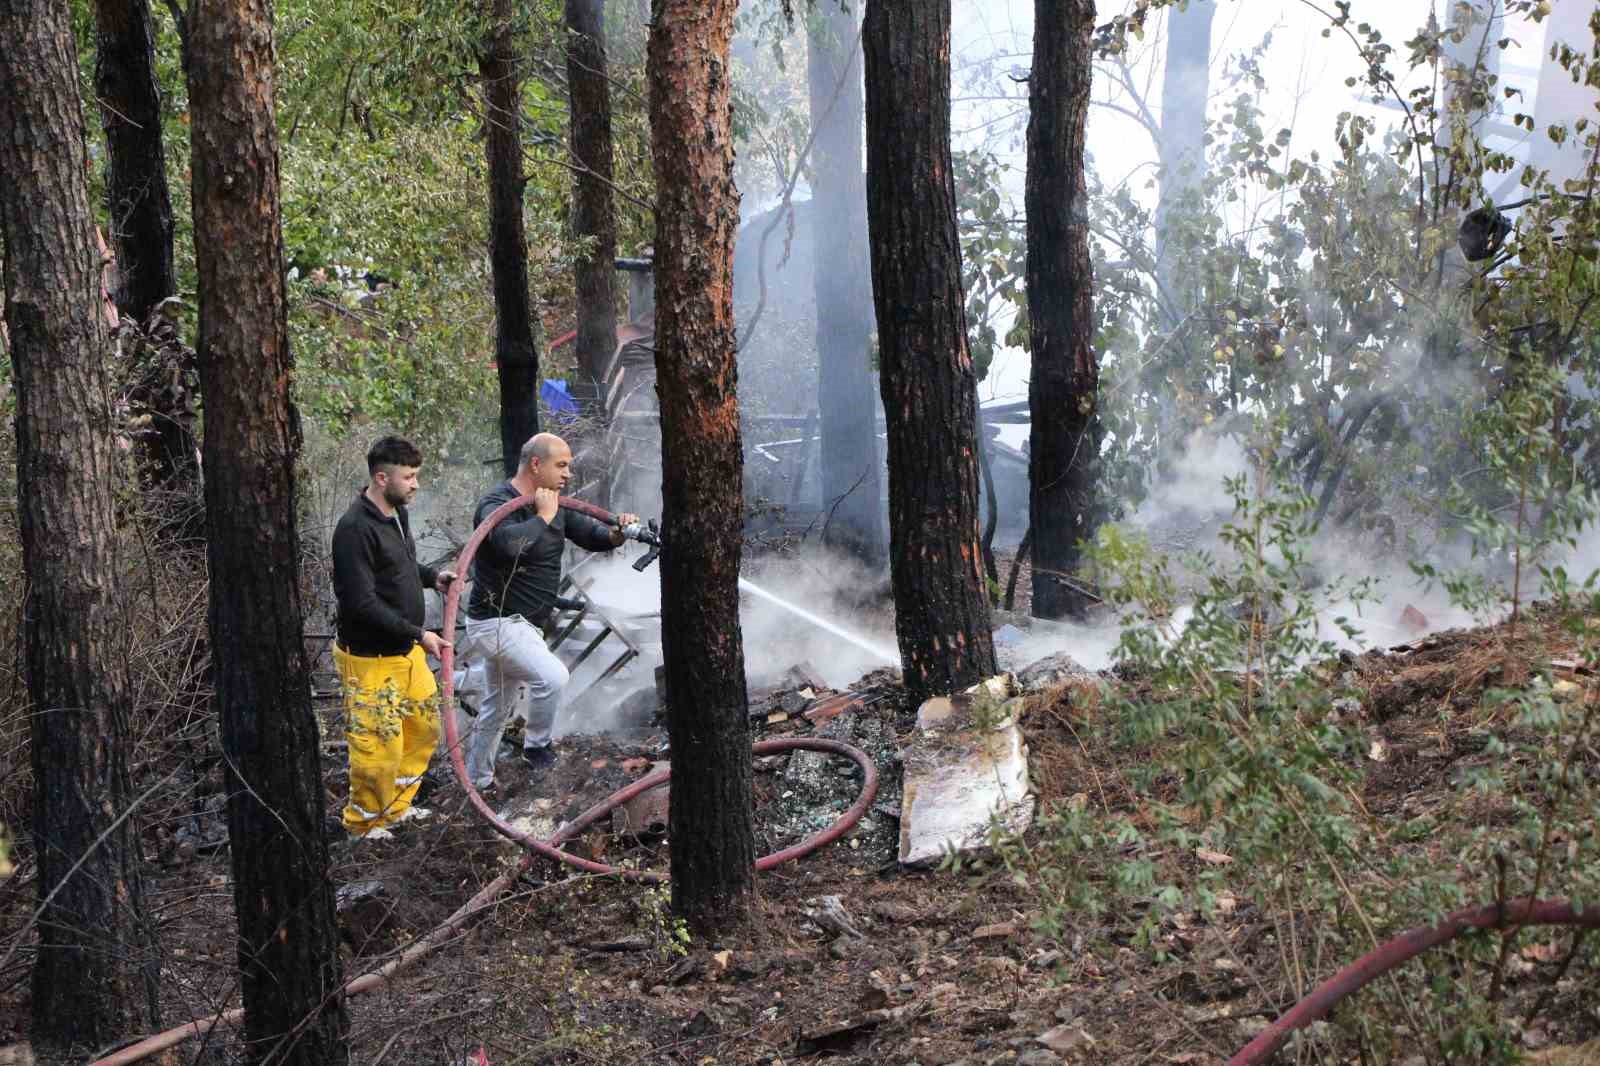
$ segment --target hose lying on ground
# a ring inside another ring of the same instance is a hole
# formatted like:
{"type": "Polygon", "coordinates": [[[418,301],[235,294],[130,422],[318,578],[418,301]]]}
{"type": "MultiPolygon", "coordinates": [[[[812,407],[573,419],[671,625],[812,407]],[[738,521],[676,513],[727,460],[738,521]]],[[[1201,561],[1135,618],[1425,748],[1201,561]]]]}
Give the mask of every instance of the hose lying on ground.
{"type": "MultiPolygon", "coordinates": [[[[665,880],[666,874],[596,863],[561,850],[561,846],[619,806],[670,781],[670,768],[655,771],[609,796],[543,841],[510,826],[488,806],[466,773],[456,717],[453,711],[453,648],[446,646],[441,662],[443,689],[441,709],[452,767],[473,808],[502,835],[529,850],[515,868],[491,881],[441,924],[381,968],[348,981],[341,990],[349,997],[375,988],[446,943],[472,917],[491,906],[514,885],[538,855],[593,873],[653,884],[665,880]]],[[[819,738],[784,738],[754,743],[754,756],[803,749],[841,755],[853,760],[863,772],[862,788],[856,800],[832,825],[793,846],[757,859],[756,868],[765,871],[837,840],[858,822],[875,798],[878,785],[877,768],[865,752],[842,742],[819,738]]],[[[206,1018],[198,1019],[159,1033],[94,1061],[88,1066],[126,1066],[204,1034],[221,1025],[236,1025],[243,1020],[243,1009],[237,1008],[206,1018]]],[[[465,574],[478,547],[493,528],[508,515],[533,502],[530,495],[503,504],[474,531],[456,565],[465,574]]],[[[441,631],[452,634],[462,582],[452,583],[447,595],[441,631]]],[[[561,497],[561,504],[611,525],[614,520],[610,513],[579,500],[561,497]]]]}
{"type": "Polygon", "coordinates": [[[1527,898],[1453,912],[1437,925],[1413,929],[1391,940],[1341,969],[1245,1046],[1229,1060],[1228,1066],[1260,1066],[1279,1050],[1296,1031],[1325,1016],[1337,1003],[1382,975],[1426,951],[1471,930],[1506,929],[1523,926],[1570,925],[1591,928],[1600,927],[1600,907],[1579,908],[1567,900],[1532,900],[1527,898]]]}

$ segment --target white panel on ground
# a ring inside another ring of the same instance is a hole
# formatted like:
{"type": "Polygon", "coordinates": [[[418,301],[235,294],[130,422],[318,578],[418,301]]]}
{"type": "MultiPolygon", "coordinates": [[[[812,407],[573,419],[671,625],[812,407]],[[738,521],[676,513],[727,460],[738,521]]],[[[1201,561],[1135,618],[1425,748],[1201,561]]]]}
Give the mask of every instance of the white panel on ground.
{"type": "Polygon", "coordinates": [[[958,696],[929,699],[918,711],[918,729],[902,752],[904,771],[899,862],[910,867],[938,864],[949,852],[971,853],[987,849],[992,827],[998,825],[1008,832],[1021,832],[1031,824],[1036,803],[1030,787],[1026,747],[1016,721],[1022,700],[1010,698],[1010,675],[1003,675],[958,696]]]}

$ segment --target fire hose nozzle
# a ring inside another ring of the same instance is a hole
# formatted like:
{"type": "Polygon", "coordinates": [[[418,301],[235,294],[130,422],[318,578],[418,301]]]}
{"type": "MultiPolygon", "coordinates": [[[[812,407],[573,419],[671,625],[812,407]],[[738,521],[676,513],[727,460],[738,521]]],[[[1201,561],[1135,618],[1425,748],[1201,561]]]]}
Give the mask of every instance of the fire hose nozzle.
{"type": "Polygon", "coordinates": [[[646,545],[649,550],[633,564],[633,569],[640,572],[644,570],[659,557],[663,544],[657,520],[652,518],[647,523],[635,522],[621,528],[624,537],[646,545]]]}
{"type": "MultiPolygon", "coordinates": [[[[631,539],[646,545],[649,551],[633,564],[635,571],[642,571],[658,558],[664,545],[657,519],[651,519],[646,523],[635,521],[624,526],[620,522],[617,515],[584,500],[572,497],[562,496],[559,501],[561,506],[586,515],[604,524],[620,530],[625,539],[631,539]]],[[[531,502],[530,496],[514,502],[531,502]]]]}

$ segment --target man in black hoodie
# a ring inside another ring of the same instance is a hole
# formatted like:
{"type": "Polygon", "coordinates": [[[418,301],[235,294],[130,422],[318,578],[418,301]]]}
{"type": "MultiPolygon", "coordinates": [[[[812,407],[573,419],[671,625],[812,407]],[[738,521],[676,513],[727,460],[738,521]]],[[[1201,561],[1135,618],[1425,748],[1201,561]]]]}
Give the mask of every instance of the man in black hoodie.
{"type": "Polygon", "coordinates": [[[348,833],[360,837],[388,836],[387,825],[411,817],[426,817],[427,811],[411,805],[438,741],[437,687],[424,654],[439,655],[448,642],[424,628],[423,588],[446,590],[456,575],[448,570],[437,571],[418,563],[406,508],[416,495],[422,455],[413,444],[397,436],[378,440],[368,452],[369,482],[337,523],[333,537],[333,584],[338,605],[336,662],[345,692],[349,754],[350,797],[341,819],[348,833]]]}
{"type": "Polygon", "coordinates": [[[544,629],[553,615],[567,540],[589,551],[608,551],[624,542],[621,527],[637,521],[636,515],[620,514],[614,527],[560,506],[560,493],[572,475],[572,453],[566,442],[554,434],[542,433],[530,438],[521,449],[517,473],[481,498],[474,513],[474,527],[500,506],[525,495],[534,500],[502,521],[481,544],[472,565],[472,592],[467,607],[462,657],[472,659],[459,674],[458,690],[478,695],[478,713],[464,731],[463,749],[467,772],[478,789],[491,787],[501,732],[515,705],[521,704],[526,718],[522,753],[532,775],[542,774],[556,761],[550,742],[560,695],[569,678],[567,667],[546,645],[544,629]]]}

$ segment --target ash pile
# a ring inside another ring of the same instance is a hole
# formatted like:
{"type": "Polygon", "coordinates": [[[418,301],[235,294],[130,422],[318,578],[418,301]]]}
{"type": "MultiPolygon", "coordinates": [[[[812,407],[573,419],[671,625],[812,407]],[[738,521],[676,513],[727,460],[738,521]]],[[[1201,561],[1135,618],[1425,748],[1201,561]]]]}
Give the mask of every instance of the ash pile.
{"type": "MultiPolygon", "coordinates": [[[[899,831],[899,757],[893,722],[903,696],[895,671],[884,669],[867,675],[847,691],[834,691],[816,680],[817,671],[808,664],[798,664],[771,681],[749,688],[749,707],[756,740],[790,736],[812,736],[844,742],[863,750],[879,769],[880,785],[874,804],[840,845],[853,851],[861,865],[876,869],[894,865],[899,831]]],[[[851,762],[822,752],[799,751],[784,755],[762,756],[755,760],[753,785],[757,803],[757,851],[766,854],[788,847],[832,825],[857,798],[863,785],[861,769],[851,762]]]]}

